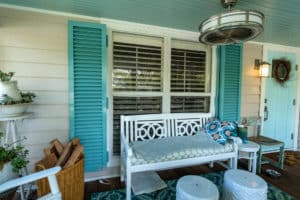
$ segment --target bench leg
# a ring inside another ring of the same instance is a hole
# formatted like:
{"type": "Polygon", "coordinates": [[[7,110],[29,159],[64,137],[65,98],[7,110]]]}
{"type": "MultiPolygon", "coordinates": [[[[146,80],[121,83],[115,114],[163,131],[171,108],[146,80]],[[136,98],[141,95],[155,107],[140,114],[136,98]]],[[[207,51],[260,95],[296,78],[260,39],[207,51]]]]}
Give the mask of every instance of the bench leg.
{"type": "Polygon", "coordinates": [[[237,157],[234,157],[230,159],[231,163],[230,161],[230,168],[233,169],[237,169],[238,159],[237,157]]]}
{"type": "Polygon", "coordinates": [[[258,152],[257,161],[257,173],[259,173],[260,175],[261,171],[262,157],[261,147],[258,152]]]}
{"type": "Polygon", "coordinates": [[[127,168],[126,171],[126,200],[131,200],[131,175],[132,175],[128,170],[127,168]]]}
{"type": "Polygon", "coordinates": [[[125,168],[124,170],[124,165],[121,164],[120,171],[120,179],[122,183],[125,179],[123,178],[125,178],[124,175],[125,168]]]}

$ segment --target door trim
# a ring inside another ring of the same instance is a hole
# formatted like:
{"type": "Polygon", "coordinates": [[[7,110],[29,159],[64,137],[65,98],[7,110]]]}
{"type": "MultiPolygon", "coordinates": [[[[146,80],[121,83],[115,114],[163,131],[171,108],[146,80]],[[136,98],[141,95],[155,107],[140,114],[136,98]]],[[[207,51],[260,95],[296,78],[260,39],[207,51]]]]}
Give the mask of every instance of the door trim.
{"type": "MultiPolygon", "coordinates": [[[[300,48],[287,48],[286,46],[269,44],[265,44],[264,46],[263,44],[263,60],[267,60],[267,55],[268,51],[277,51],[281,52],[294,53],[296,56],[298,66],[298,70],[296,73],[296,87],[297,85],[296,92],[296,100],[295,117],[294,115],[295,120],[294,131],[293,146],[293,150],[297,150],[298,148],[298,140],[299,134],[298,130],[299,122],[300,100],[300,68],[299,70],[300,64],[300,48]]],[[[261,85],[260,106],[260,112],[259,114],[262,120],[264,115],[264,102],[266,91],[266,78],[262,77],[261,81],[261,85]]],[[[261,133],[263,132],[264,122],[263,120],[261,122],[261,133]]]]}

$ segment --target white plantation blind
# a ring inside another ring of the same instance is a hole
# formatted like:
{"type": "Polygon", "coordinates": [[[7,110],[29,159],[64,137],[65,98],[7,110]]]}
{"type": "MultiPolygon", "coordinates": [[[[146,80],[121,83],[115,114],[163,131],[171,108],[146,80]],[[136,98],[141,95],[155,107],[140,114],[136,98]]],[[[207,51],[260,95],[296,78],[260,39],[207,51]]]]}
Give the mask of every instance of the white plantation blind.
{"type": "Polygon", "coordinates": [[[172,113],[195,112],[209,112],[210,102],[210,94],[209,96],[210,88],[210,52],[208,47],[204,45],[192,42],[174,40],[172,41],[171,56],[171,78],[170,83],[171,91],[171,109],[170,109],[172,113]]]}
{"type": "Polygon", "coordinates": [[[119,34],[114,34],[113,53],[113,63],[114,67],[113,74],[113,91],[151,91],[160,92],[162,87],[162,39],[149,37],[132,35],[124,34],[119,34]]]}
{"type": "Polygon", "coordinates": [[[202,51],[186,50],[184,49],[172,48],[171,53],[171,92],[205,92],[206,84],[206,52],[202,51]]]}
{"type": "Polygon", "coordinates": [[[211,48],[197,42],[191,42],[176,40],[172,40],[171,43],[164,43],[162,38],[114,32],[113,35],[113,114],[112,132],[113,136],[113,155],[119,155],[120,149],[120,115],[152,114],[166,112],[178,113],[189,112],[209,112],[210,104],[210,70],[211,48]],[[171,55],[165,55],[163,50],[167,48],[171,55]],[[164,58],[166,62],[171,61],[169,65],[164,66],[164,58]]]}
{"type": "Polygon", "coordinates": [[[162,112],[162,98],[163,56],[163,42],[162,38],[144,36],[131,34],[119,33],[114,32],[113,35],[113,155],[119,155],[120,149],[120,115],[152,114],[162,112]]]}
{"type": "Polygon", "coordinates": [[[120,115],[126,115],[147,114],[157,114],[162,112],[162,97],[121,97],[115,96],[113,100],[114,111],[113,112],[113,153],[114,155],[118,155],[120,151],[120,115]]]}
{"type": "Polygon", "coordinates": [[[209,112],[210,102],[210,97],[188,97],[176,96],[172,96],[171,99],[171,112],[174,113],[207,113],[209,112]]]}

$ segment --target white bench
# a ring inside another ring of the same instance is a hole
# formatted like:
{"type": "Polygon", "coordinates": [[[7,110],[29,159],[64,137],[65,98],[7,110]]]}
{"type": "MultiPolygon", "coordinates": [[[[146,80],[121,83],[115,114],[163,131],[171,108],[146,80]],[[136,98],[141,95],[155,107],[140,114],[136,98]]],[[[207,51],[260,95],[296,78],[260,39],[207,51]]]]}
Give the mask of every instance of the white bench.
{"type": "Polygon", "coordinates": [[[193,157],[183,158],[176,160],[166,160],[158,162],[144,162],[142,161],[138,162],[133,162],[133,158],[136,161],[135,154],[133,151],[131,144],[137,141],[142,141],[165,138],[180,136],[191,136],[200,131],[211,116],[209,113],[181,113],[176,114],[172,113],[173,114],[157,114],[141,115],[121,116],[121,130],[120,128],[121,136],[121,181],[126,181],[126,199],[131,200],[131,178],[133,173],[147,171],[155,171],[167,169],[176,168],[220,161],[228,160],[230,164],[226,167],[236,169],[237,165],[238,148],[236,143],[232,142],[230,150],[218,152],[211,154],[193,157]]]}

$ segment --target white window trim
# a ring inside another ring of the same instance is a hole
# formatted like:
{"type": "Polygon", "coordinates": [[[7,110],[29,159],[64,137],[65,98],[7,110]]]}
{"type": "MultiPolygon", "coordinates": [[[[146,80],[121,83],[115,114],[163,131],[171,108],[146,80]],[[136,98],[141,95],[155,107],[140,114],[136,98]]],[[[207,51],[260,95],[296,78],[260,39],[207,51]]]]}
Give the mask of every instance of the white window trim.
{"type": "MultiPolygon", "coordinates": [[[[194,42],[198,42],[199,32],[194,32],[176,29],[162,27],[128,22],[103,18],[99,21],[107,25],[108,39],[108,56],[107,65],[108,63],[107,74],[108,77],[107,82],[107,87],[109,102],[109,108],[107,112],[107,146],[109,154],[108,167],[118,166],[120,161],[120,156],[113,156],[113,135],[112,131],[113,123],[113,100],[112,83],[113,63],[112,46],[113,48],[112,33],[115,32],[120,32],[132,34],[136,34],[148,36],[160,37],[164,39],[163,48],[163,64],[164,68],[163,69],[164,73],[170,74],[171,60],[171,40],[181,40],[194,42]]],[[[211,64],[210,74],[211,86],[211,93],[178,93],[172,92],[172,95],[185,96],[189,95],[192,96],[210,96],[210,110],[214,115],[215,109],[215,99],[216,63],[215,48],[212,48],[210,54],[211,52],[211,60],[207,64],[208,67],[211,64]]],[[[171,108],[170,103],[170,76],[165,76],[163,80],[163,86],[162,90],[167,92],[161,92],[151,93],[150,97],[155,95],[153,94],[157,94],[157,96],[162,96],[163,100],[162,111],[164,113],[169,113],[171,108]]],[[[117,92],[113,93],[122,96],[129,96],[126,92],[117,92]]],[[[146,93],[137,92],[132,92],[137,96],[148,96],[144,94],[146,93]]]]}

